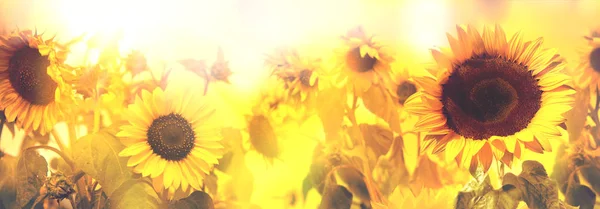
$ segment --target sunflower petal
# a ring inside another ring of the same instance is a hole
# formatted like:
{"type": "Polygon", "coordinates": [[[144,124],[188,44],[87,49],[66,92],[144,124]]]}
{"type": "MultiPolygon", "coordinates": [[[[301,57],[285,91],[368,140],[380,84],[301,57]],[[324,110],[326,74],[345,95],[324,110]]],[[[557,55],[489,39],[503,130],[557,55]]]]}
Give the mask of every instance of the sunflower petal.
{"type": "Polygon", "coordinates": [[[129,156],[133,156],[139,154],[143,152],[150,151],[150,147],[147,142],[143,141],[145,142],[140,142],[132,145],[122,150],[119,154],[119,156],[124,157],[129,156]]]}

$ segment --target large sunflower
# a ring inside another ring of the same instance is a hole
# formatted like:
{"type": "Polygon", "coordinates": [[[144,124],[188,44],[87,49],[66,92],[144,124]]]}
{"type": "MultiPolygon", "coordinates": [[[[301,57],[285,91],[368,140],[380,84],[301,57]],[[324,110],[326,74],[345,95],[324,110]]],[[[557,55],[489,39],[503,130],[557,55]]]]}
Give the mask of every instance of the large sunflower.
{"type": "Polygon", "coordinates": [[[60,45],[50,40],[44,40],[41,35],[28,31],[17,31],[9,35],[0,38],[0,109],[4,110],[8,122],[12,122],[27,131],[38,131],[42,134],[47,133],[64,116],[64,112],[68,110],[68,104],[72,104],[75,99],[70,82],[73,76],[68,76],[69,69],[63,64],[67,50],[59,50],[60,45]]]}
{"type": "Polygon", "coordinates": [[[390,63],[394,61],[388,50],[377,41],[374,36],[367,35],[361,26],[356,28],[351,30],[344,36],[342,38],[345,42],[345,46],[338,51],[338,59],[340,70],[339,79],[343,82],[348,82],[353,85],[356,91],[359,95],[368,90],[372,84],[378,84],[382,82],[388,82],[390,78],[390,72],[391,70],[390,63]]]}
{"type": "Polygon", "coordinates": [[[576,84],[581,88],[587,88],[589,85],[592,94],[596,94],[597,90],[600,85],[600,28],[596,31],[592,32],[589,36],[584,36],[588,44],[581,49],[580,53],[581,57],[580,60],[580,64],[578,70],[582,70],[575,75],[576,84]]]}
{"type": "Polygon", "coordinates": [[[171,81],[163,92],[162,88],[157,88],[152,92],[142,91],[141,97],[137,96],[135,102],[129,106],[125,114],[130,123],[122,126],[120,131],[117,135],[127,147],[119,153],[120,156],[129,157],[128,166],[133,167],[133,171],[152,178],[154,187],[160,193],[166,188],[172,198],[175,191],[189,192],[193,190],[201,190],[204,178],[223,155],[223,147],[221,143],[221,124],[214,108],[201,90],[186,88],[182,84],[198,82],[199,77],[190,76],[190,80],[183,80],[171,81]]]}
{"type": "Polygon", "coordinates": [[[561,73],[565,63],[560,63],[554,49],[541,50],[542,38],[524,43],[520,32],[507,41],[504,31],[497,25],[494,32],[485,27],[482,36],[470,26],[466,30],[458,26],[458,39],[448,35],[451,49],[443,52],[432,50],[432,54],[439,66],[438,77],[426,76],[415,78],[416,82],[425,89],[408,98],[406,105],[408,111],[422,115],[415,129],[428,133],[427,139],[435,141],[434,153],[445,150],[446,159],[456,159],[459,164],[481,164],[487,171],[494,157],[509,165],[514,157],[520,158],[521,152],[527,149],[537,152],[551,151],[550,140],[559,140],[560,132],[558,125],[564,121],[563,113],[571,109],[573,89],[566,84],[570,81],[568,76],[561,73]]]}

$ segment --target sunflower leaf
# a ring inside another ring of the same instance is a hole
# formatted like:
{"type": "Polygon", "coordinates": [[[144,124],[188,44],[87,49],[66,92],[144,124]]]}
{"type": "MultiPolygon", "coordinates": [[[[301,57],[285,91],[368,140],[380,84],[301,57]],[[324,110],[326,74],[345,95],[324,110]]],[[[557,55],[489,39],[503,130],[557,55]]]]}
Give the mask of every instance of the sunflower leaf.
{"type": "Polygon", "coordinates": [[[600,182],[597,180],[600,179],[600,168],[597,162],[592,161],[588,164],[590,165],[582,166],[580,168],[580,172],[583,177],[588,180],[589,183],[593,190],[597,192],[600,192],[600,182]]]}
{"type": "Polygon", "coordinates": [[[189,197],[181,199],[172,203],[170,203],[168,207],[174,209],[214,209],[214,205],[212,199],[207,193],[200,191],[194,191],[189,197]]]}
{"type": "Polygon", "coordinates": [[[0,208],[13,208],[16,201],[16,197],[17,193],[15,177],[15,169],[17,164],[17,160],[15,157],[4,154],[0,152],[0,208]]]}
{"type": "Polygon", "coordinates": [[[400,127],[399,116],[394,104],[394,101],[391,96],[386,90],[383,86],[377,85],[372,85],[362,96],[363,103],[368,110],[382,119],[387,122],[391,129],[396,132],[400,133],[400,127]]]}
{"type": "Polygon", "coordinates": [[[139,179],[129,179],[121,184],[120,186],[113,191],[112,196],[109,197],[110,208],[134,208],[147,209],[160,208],[161,201],[157,194],[149,183],[143,180],[139,179]]]}
{"type": "Polygon", "coordinates": [[[31,202],[36,200],[35,199],[39,194],[40,189],[44,184],[48,170],[48,165],[46,159],[36,152],[32,150],[24,152],[19,159],[17,164],[16,171],[19,175],[16,176],[17,205],[20,208],[22,208],[31,202]]]}
{"type": "Polygon", "coordinates": [[[133,178],[133,174],[127,166],[127,158],[122,158],[117,155],[124,147],[116,137],[107,130],[102,130],[102,131],[82,137],[74,144],[73,151],[73,159],[78,168],[82,169],[86,173],[98,181],[109,198],[112,196],[113,192],[125,182],[133,178]]]}
{"type": "Polygon", "coordinates": [[[596,199],[596,195],[589,187],[582,185],[581,185],[577,182],[573,182],[573,184],[569,184],[566,190],[567,190],[565,196],[565,202],[573,206],[579,206],[580,209],[593,209],[596,199]]]}
{"type": "Polygon", "coordinates": [[[549,178],[543,165],[536,161],[528,160],[523,162],[522,167],[522,171],[519,177],[520,186],[523,196],[523,200],[530,209],[553,208],[559,208],[561,203],[558,198],[558,189],[555,181],[549,178]]]}
{"type": "Polygon", "coordinates": [[[566,121],[567,131],[569,134],[569,140],[572,142],[577,140],[581,134],[585,124],[588,112],[589,96],[590,92],[588,88],[585,90],[577,91],[575,95],[574,94],[575,100],[573,104],[573,108],[568,112],[565,115],[567,119],[566,121]]]}
{"type": "Polygon", "coordinates": [[[318,108],[318,115],[322,122],[325,133],[329,136],[333,134],[337,134],[340,130],[344,117],[346,106],[347,96],[344,88],[340,89],[331,87],[333,88],[328,88],[319,93],[317,101],[320,108],[318,108]]]}
{"type": "Polygon", "coordinates": [[[345,187],[337,185],[329,185],[324,188],[323,197],[319,206],[319,209],[350,209],[352,204],[352,200],[353,196],[351,192],[346,189],[345,187]]]}

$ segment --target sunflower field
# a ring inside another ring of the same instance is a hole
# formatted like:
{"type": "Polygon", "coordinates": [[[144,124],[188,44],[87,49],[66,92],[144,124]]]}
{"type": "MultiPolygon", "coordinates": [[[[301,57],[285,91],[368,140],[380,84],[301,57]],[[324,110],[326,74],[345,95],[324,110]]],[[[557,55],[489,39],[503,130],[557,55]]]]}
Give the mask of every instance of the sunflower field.
{"type": "Polygon", "coordinates": [[[0,208],[143,209],[167,208],[200,209],[543,209],[600,208],[600,52],[600,0],[224,0],[218,1],[196,0],[0,0],[0,208]]]}

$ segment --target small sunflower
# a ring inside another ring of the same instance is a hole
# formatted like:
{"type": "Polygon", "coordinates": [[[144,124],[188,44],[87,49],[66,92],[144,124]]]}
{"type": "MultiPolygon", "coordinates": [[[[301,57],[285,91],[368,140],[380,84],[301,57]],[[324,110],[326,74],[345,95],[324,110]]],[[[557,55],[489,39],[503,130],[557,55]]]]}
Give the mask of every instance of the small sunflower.
{"type": "Polygon", "coordinates": [[[147,60],[145,56],[141,51],[135,50],[134,49],[125,59],[125,66],[126,70],[130,72],[134,75],[136,75],[148,70],[149,70],[147,60]]]}
{"type": "Polygon", "coordinates": [[[293,67],[291,60],[296,59],[300,57],[298,52],[296,49],[289,47],[280,47],[275,49],[273,53],[267,55],[265,60],[265,64],[273,74],[274,74],[281,70],[287,70],[293,67]]]}
{"type": "Polygon", "coordinates": [[[408,69],[403,69],[401,70],[393,71],[392,74],[391,82],[388,83],[388,89],[398,105],[402,107],[404,106],[404,102],[412,95],[417,92],[417,88],[412,78],[410,77],[408,69]]]}
{"type": "Polygon", "coordinates": [[[595,95],[600,85],[600,29],[593,32],[588,36],[583,37],[587,40],[587,45],[580,49],[580,63],[578,69],[582,70],[575,76],[576,84],[578,84],[580,88],[585,88],[590,87],[592,91],[590,92],[595,95]]]}
{"type": "Polygon", "coordinates": [[[394,60],[386,48],[376,41],[375,37],[366,34],[362,27],[358,27],[351,30],[344,36],[341,38],[345,41],[345,45],[338,53],[338,64],[341,71],[339,75],[339,79],[353,84],[356,91],[360,94],[366,91],[374,84],[389,82],[391,69],[390,64],[394,60]]]}
{"type": "Polygon", "coordinates": [[[202,92],[184,87],[182,83],[196,82],[199,78],[192,76],[187,80],[183,79],[170,82],[164,91],[160,88],[156,88],[152,92],[142,91],[141,97],[137,96],[135,102],[129,106],[125,114],[129,120],[129,124],[121,126],[121,130],[117,135],[127,147],[118,154],[124,157],[129,157],[128,166],[133,167],[133,171],[152,178],[155,190],[161,192],[166,189],[171,199],[176,191],[182,191],[188,193],[194,190],[201,190],[204,178],[222,156],[224,148],[221,143],[221,125],[214,109],[202,92]]]}
{"type": "Polygon", "coordinates": [[[319,90],[318,81],[318,75],[320,68],[320,59],[313,59],[305,57],[296,56],[288,57],[288,62],[290,66],[286,68],[281,68],[273,73],[284,82],[287,88],[289,88],[290,94],[292,96],[300,95],[300,102],[305,102],[309,96],[310,97],[313,98],[319,90]]]}
{"type": "Polygon", "coordinates": [[[74,103],[76,97],[72,90],[71,79],[74,77],[64,62],[67,50],[61,50],[61,46],[51,40],[44,40],[41,35],[28,31],[17,31],[9,35],[0,37],[0,72],[0,109],[4,110],[8,122],[14,122],[20,127],[27,131],[38,131],[42,134],[49,132],[57,122],[63,118],[65,112],[69,110],[69,105],[74,103]]]}
{"type": "Polygon", "coordinates": [[[527,149],[538,152],[551,151],[550,140],[560,140],[561,132],[559,125],[565,121],[563,114],[571,109],[574,91],[568,84],[571,78],[561,72],[565,64],[556,61],[558,57],[552,49],[541,50],[542,38],[533,41],[523,42],[521,32],[508,41],[503,30],[497,25],[494,32],[485,27],[482,36],[470,26],[466,30],[458,26],[458,40],[448,34],[452,54],[449,49],[443,53],[437,50],[431,51],[439,66],[438,78],[427,76],[415,78],[420,87],[425,88],[409,98],[405,104],[408,111],[421,115],[415,129],[427,133],[427,139],[435,143],[434,152],[438,153],[445,150],[445,159],[454,159],[461,164],[482,164],[487,172],[494,157],[510,165],[513,157],[520,158],[521,152],[527,149]]]}

